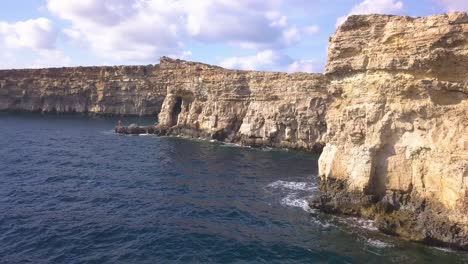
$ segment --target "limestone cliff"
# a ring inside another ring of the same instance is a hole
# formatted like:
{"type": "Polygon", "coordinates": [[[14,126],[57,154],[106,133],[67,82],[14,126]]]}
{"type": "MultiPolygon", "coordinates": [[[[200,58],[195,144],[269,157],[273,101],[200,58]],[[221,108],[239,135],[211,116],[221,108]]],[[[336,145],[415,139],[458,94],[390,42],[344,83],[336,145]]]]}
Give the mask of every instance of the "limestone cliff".
{"type": "Polygon", "coordinates": [[[43,69],[11,70],[0,70],[0,110],[17,111],[65,112],[84,112],[110,114],[141,115],[155,115],[159,112],[166,93],[165,86],[161,85],[158,65],[154,66],[130,66],[96,67],[59,68],[43,69]]]}
{"type": "Polygon", "coordinates": [[[445,242],[468,248],[468,29],[468,17],[466,13],[452,13],[424,18],[374,15],[350,17],[330,40],[329,55],[326,74],[330,80],[329,91],[333,96],[326,115],[327,131],[327,144],[319,160],[319,172],[323,182],[323,195],[311,204],[327,211],[362,215],[377,218],[379,227],[386,232],[400,235],[410,239],[433,242],[445,242]]]}
{"type": "Polygon", "coordinates": [[[308,149],[321,149],[326,128],[324,121],[327,96],[326,88],[327,82],[323,75],[299,73],[293,74],[232,70],[196,63],[176,61],[164,57],[161,63],[162,70],[166,72],[171,80],[177,80],[167,84],[167,96],[164,102],[159,118],[159,127],[163,129],[168,128],[163,134],[172,134],[211,138],[219,140],[257,146],[269,146],[308,149]]]}

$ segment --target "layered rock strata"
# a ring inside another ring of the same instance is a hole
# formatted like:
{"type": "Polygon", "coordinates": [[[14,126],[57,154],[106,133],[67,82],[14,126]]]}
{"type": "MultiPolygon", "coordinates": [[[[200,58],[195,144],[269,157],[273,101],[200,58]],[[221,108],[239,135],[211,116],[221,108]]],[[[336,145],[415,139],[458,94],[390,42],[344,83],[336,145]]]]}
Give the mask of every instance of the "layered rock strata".
{"type": "Polygon", "coordinates": [[[159,72],[159,65],[147,66],[84,67],[68,68],[35,69],[13,70],[0,70],[0,111],[24,111],[47,112],[82,112],[106,114],[137,115],[155,115],[159,113],[166,94],[166,88],[159,72]]]}
{"type": "Polygon", "coordinates": [[[145,131],[168,135],[181,135],[214,139],[255,146],[269,146],[320,150],[323,145],[323,137],[326,131],[324,120],[327,94],[326,89],[327,81],[323,75],[299,73],[294,74],[230,70],[205,64],[171,59],[163,56],[159,65],[149,66],[86,67],[19,70],[0,70],[0,110],[17,111],[62,112],[82,112],[106,114],[137,115],[155,115],[159,113],[160,123],[157,129],[119,128],[120,133],[134,133],[145,131]]]}
{"type": "Polygon", "coordinates": [[[328,89],[332,95],[326,116],[327,129],[326,145],[320,157],[319,168],[323,193],[311,205],[329,212],[363,215],[377,219],[377,224],[381,230],[410,239],[434,243],[447,243],[468,249],[468,35],[468,17],[466,13],[451,13],[451,14],[420,18],[375,15],[350,17],[330,40],[328,61],[326,74],[330,80],[328,89]]]}
{"type": "Polygon", "coordinates": [[[181,135],[214,139],[254,146],[264,146],[283,147],[308,150],[313,149],[320,150],[323,144],[323,137],[326,131],[326,126],[324,120],[328,95],[326,91],[327,81],[323,75],[299,73],[291,74],[281,73],[229,70],[209,65],[164,59],[161,65],[164,71],[171,75],[171,79],[176,81],[167,85],[167,95],[159,115],[158,134],[181,135]]]}

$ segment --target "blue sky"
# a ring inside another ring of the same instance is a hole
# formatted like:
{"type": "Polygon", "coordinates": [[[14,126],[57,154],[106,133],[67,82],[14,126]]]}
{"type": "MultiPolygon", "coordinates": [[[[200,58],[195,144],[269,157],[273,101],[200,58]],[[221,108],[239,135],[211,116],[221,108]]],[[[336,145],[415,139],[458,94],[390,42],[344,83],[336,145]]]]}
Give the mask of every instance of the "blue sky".
{"type": "Polygon", "coordinates": [[[452,11],[468,11],[468,0],[195,0],[16,0],[3,2],[0,11],[0,69],[93,65],[156,64],[161,55],[219,65],[229,68],[282,71],[322,72],[326,59],[326,50],[328,39],[348,15],[376,13],[416,16],[424,16],[452,11]]]}

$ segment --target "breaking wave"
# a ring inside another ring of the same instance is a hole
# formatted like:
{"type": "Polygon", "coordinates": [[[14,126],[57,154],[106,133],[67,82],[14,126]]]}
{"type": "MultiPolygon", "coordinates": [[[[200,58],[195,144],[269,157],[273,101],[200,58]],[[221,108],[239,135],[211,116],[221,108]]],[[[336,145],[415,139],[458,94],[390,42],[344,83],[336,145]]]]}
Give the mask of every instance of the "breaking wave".
{"type": "Polygon", "coordinates": [[[312,191],[317,189],[317,186],[311,182],[297,182],[291,181],[291,182],[279,180],[268,185],[268,187],[273,188],[278,188],[294,190],[305,191],[312,191]]]}

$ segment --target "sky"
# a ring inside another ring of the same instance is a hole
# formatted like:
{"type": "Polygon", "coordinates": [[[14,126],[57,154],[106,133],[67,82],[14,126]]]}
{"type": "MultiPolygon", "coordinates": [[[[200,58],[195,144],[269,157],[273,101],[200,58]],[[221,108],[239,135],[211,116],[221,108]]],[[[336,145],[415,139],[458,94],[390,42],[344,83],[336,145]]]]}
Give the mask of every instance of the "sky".
{"type": "Polygon", "coordinates": [[[326,61],[328,39],[349,15],[373,13],[418,16],[424,16],[455,11],[468,11],[468,0],[17,0],[2,2],[0,13],[0,69],[56,67],[71,66],[157,64],[162,56],[202,62],[236,69],[299,72],[323,72],[326,61]]]}

